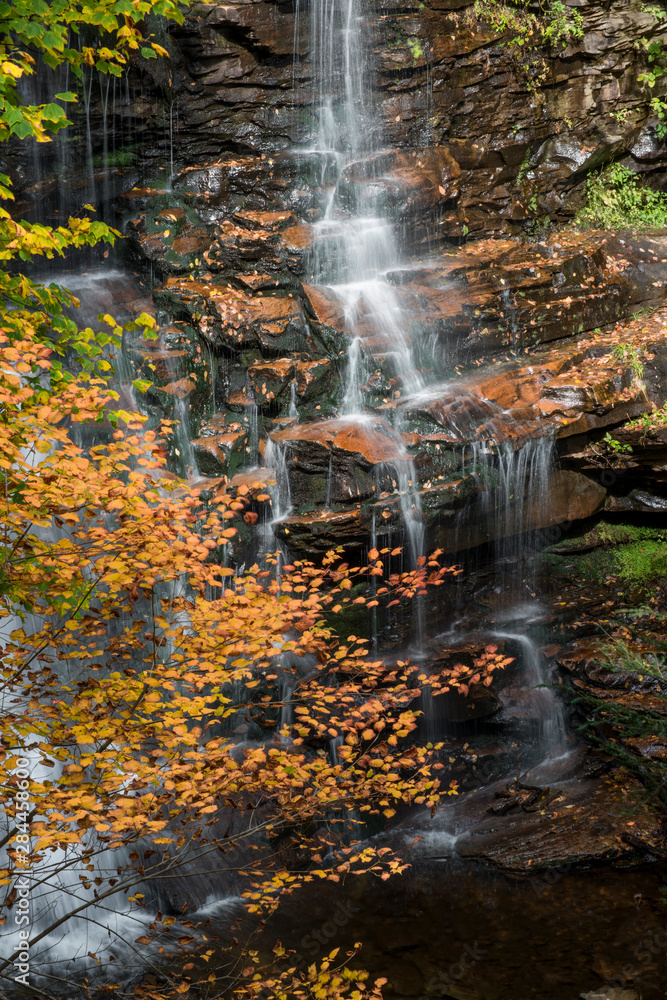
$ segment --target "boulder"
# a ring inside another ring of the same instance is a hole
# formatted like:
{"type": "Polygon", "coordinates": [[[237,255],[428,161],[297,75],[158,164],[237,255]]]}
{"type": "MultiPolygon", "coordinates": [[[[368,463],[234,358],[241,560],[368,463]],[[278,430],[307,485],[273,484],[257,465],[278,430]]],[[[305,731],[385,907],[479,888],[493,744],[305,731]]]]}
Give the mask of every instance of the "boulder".
{"type": "Polygon", "coordinates": [[[228,422],[224,414],[215,414],[202,425],[199,437],[191,441],[198,470],[205,476],[230,476],[245,462],[248,433],[239,423],[228,422]]]}
{"type": "Polygon", "coordinates": [[[537,492],[530,492],[529,484],[525,482],[516,488],[529,491],[525,497],[507,501],[507,506],[499,512],[484,494],[454,517],[435,527],[432,537],[433,543],[447,552],[452,553],[472,548],[520,533],[527,533],[590,517],[603,506],[607,491],[603,486],[580,473],[569,470],[556,470],[549,475],[548,484],[537,492]]]}
{"type": "Polygon", "coordinates": [[[364,546],[371,527],[362,513],[361,505],[355,505],[344,511],[333,511],[326,509],[302,515],[289,515],[273,525],[274,533],[292,549],[310,558],[320,557],[330,550],[341,546],[345,549],[356,549],[364,546]]]}
{"type": "Polygon", "coordinates": [[[411,468],[410,457],[399,435],[380,417],[356,416],[294,426],[273,434],[271,439],[284,453],[288,469],[292,500],[298,505],[351,504],[385,491],[393,492],[397,487],[400,475],[406,477],[406,489],[411,487],[407,482],[411,468]]]}
{"type": "Polygon", "coordinates": [[[299,224],[280,226],[280,221],[296,218],[289,212],[237,212],[232,220],[226,220],[215,227],[215,237],[203,257],[210,270],[230,278],[240,270],[251,267],[256,271],[273,275],[278,284],[292,287],[296,279],[304,276],[304,260],[311,248],[313,240],[312,229],[309,225],[299,224]],[[263,220],[269,228],[261,228],[258,223],[263,220]]]}
{"type": "Polygon", "coordinates": [[[270,350],[300,350],[307,346],[308,334],[300,301],[288,295],[252,295],[205,280],[204,276],[199,279],[170,279],[156,292],[157,298],[175,304],[195,318],[201,335],[213,346],[226,346],[232,348],[258,347],[270,350]]]}
{"type": "MultiPolygon", "coordinates": [[[[623,772],[594,781],[571,781],[559,785],[559,796],[543,809],[529,814],[522,810],[512,810],[499,817],[497,811],[491,812],[469,837],[461,838],[457,843],[457,851],[465,861],[476,861],[510,874],[532,876],[537,893],[550,888],[551,880],[542,874],[552,868],[568,865],[568,870],[591,867],[632,856],[633,848],[622,836],[640,831],[649,838],[659,836],[659,822],[645,804],[637,807],[631,818],[627,810],[627,795],[639,793],[640,784],[628,774],[623,772]]],[[[498,801],[495,796],[499,786],[493,786],[481,796],[491,807],[498,801]]]]}
{"type": "Polygon", "coordinates": [[[356,215],[374,215],[400,221],[416,216],[428,217],[437,211],[440,206],[457,198],[459,192],[458,183],[461,171],[449,150],[444,145],[429,148],[389,150],[352,162],[343,171],[337,185],[334,204],[340,210],[356,215]]]}
{"type": "Polygon", "coordinates": [[[322,397],[322,393],[326,390],[332,367],[328,358],[306,360],[300,359],[294,358],[279,358],[272,361],[257,361],[248,367],[249,382],[258,407],[274,406],[278,399],[283,406],[291,402],[292,386],[294,391],[295,400],[301,405],[307,405],[322,397]]]}

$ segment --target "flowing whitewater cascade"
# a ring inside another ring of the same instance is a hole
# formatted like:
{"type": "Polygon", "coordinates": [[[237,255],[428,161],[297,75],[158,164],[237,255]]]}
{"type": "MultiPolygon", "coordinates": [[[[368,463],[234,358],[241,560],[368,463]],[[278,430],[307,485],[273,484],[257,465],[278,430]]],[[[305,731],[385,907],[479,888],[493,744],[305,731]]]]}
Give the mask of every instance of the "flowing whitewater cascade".
{"type": "MultiPolygon", "coordinates": [[[[381,361],[395,376],[403,391],[415,393],[424,387],[422,374],[418,371],[412,347],[405,333],[409,326],[404,309],[386,275],[389,270],[400,265],[401,259],[392,220],[383,216],[380,201],[370,184],[349,205],[344,193],[347,169],[361,156],[367,157],[378,150],[381,134],[370,104],[370,81],[373,72],[371,42],[358,0],[318,0],[310,6],[313,97],[316,124],[310,154],[321,162],[321,178],[329,180],[321,221],[314,223],[314,242],[310,258],[310,279],[315,285],[325,286],[341,306],[348,342],[344,397],[339,410],[339,419],[356,424],[366,412],[364,387],[374,362],[381,361]],[[374,344],[372,358],[365,340],[370,331],[374,344]]],[[[393,465],[411,556],[414,561],[423,551],[423,530],[416,472],[407,451],[404,458],[393,465]]],[[[331,494],[332,465],[329,474],[327,505],[331,494]]],[[[290,416],[296,416],[296,406],[290,408],[290,416]]]]}
{"type": "MultiPolygon", "coordinates": [[[[376,157],[377,180],[382,170],[382,129],[372,107],[369,82],[374,71],[371,39],[359,0],[315,0],[309,8],[315,125],[310,153],[318,163],[325,193],[308,263],[310,283],[325,287],[340,307],[348,345],[339,365],[345,388],[334,424],[369,433],[380,418],[371,409],[370,379],[379,366],[391,385],[391,400],[381,417],[398,442],[409,440],[410,413],[442,397],[445,389],[469,402],[444,428],[462,455],[461,476],[475,478],[484,488],[468,512],[468,519],[486,523],[495,548],[494,587],[505,596],[505,618],[496,617],[490,637],[518,648],[525,689],[531,690],[538,751],[546,757],[565,742],[564,714],[536,642],[516,624],[530,595],[529,551],[524,547],[525,525],[541,519],[530,516],[548,505],[550,480],[554,467],[554,444],[550,437],[528,438],[501,407],[467,391],[464,379],[437,384],[434,371],[423,360],[441,344],[418,340],[407,305],[411,295],[392,283],[391,272],[411,266],[402,256],[399,227],[392,219],[371,171],[362,183],[354,183],[354,164],[376,157]],[[492,429],[482,438],[475,436],[480,424],[492,429]]],[[[91,952],[105,959],[151,921],[150,910],[140,915],[120,894],[91,911],[95,922],[82,917],[67,940],[57,931],[43,942],[43,951],[56,963],[67,957],[73,964],[91,952]]],[[[244,410],[250,463],[274,470],[275,482],[267,484],[273,517],[258,528],[259,558],[282,548],[273,529],[298,509],[299,490],[290,487],[290,464],[295,458],[276,432],[260,451],[260,415],[254,402],[244,410]]],[[[426,552],[424,509],[416,465],[403,443],[393,459],[373,465],[376,494],[390,499],[403,522],[405,567],[414,566],[426,552]]],[[[81,854],[72,849],[49,860],[50,869],[37,873],[47,887],[40,926],[46,925],[74,903],[90,899],[90,890],[80,884],[81,854]]],[[[172,411],[177,422],[176,449],[179,471],[191,479],[197,476],[197,461],[189,425],[190,409],[187,399],[175,396],[172,411]]],[[[416,597],[412,605],[410,656],[428,663],[424,623],[427,603],[416,597]]],[[[286,662],[279,681],[280,728],[293,722],[294,665],[286,662]]],[[[427,737],[435,741],[444,734],[438,706],[427,685],[421,697],[427,737]]],[[[91,312],[118,311],[98,304],[98,277],[83,278],[77,290],[91,312]]],[[[391,540],[390,528],[383,529],[379,503],[371,515],[370,545],[373,549],[391,540]]],[[[288,422],[299,427],[299,372],[296,363],[289,388],[288,422]]],[[[337,464],[331,447],[324,504],[328,510],[336,501],[337,464]]],[[[104,126],[115,117],[116,83],[102,95],[104,126]]],[[[377,612],[374,607],[370,620],[373,655],[383,656],[377,612]]],[[[169,108],[170,178],[174,173],[174,104],[169,108]]],[[[111,875],[111,855],[102,854],[96,861],[101,876],[111,875]]],[[[217,368],[209,345],[212,396],[215,410],[217,368]]],[[[328,741],[330,760],[336,762],[340,736],[328,741]]],[[[90,79],[85,103],[90,145],[90,79]]],[[[460,551],[467,548],[463,534],[470,526],[461,519],[460,551]]],[[[121,376],[126,390],[131,391],[129,367],[121,376]]],[[[114,147],[105,140],[105,166],[114,147]]],[[[124,276],[108,271],[106,281],[124,276]]],[[[161,904],[157,889],[150,903],[161,904]]],[[[254,391],[247,375],[247,397],[254,391]]],[[[280,557],[274,571],[280,581],[280,557]]],[[[233,696],[241,703],[241,688],[233,696]]],[[[514,344],[518,330],[511,329],[514,344]]]]}
{"type": "Polygon", "coordinates": [[[541,520],[548,507],[551,475],[555,464],[553,439],[547,436],[530,440],[518,449],[506,441],[498,443],[493,449],[477,444],[470,447],[469,472],[480,478],[487,488],[481,495],[478,505],[479,516],[487,519],[495,539],[495,569],[498,588],[511,595],[513,603],[523,604],[532,584],[532,571],[529,564],[533,552],[525,543],[525,526],[535,520],[541,520]]]}
{"type": "MultiPolygon", "coordinates": [[[[413,261],[403,260],[398,231],[387,205],[384,173],[390,169],[379,119],[371,105],[370,86],[375,70],[372,54],[372,30],[360,0],[317,0],[310,6],[313,102],[316,118],[311,154],[319,159],[326,193],[320,222],[315,222],[309,281],[323,288],[337,302],[348,340],[340,418],[359,425],[367,412],[369,377],[379,366],[392,383],[392,393],[397,402],[389,419],[398,438],[410,430],[408,413],[442,397],[445,390],[461,402],[446,427],[462,449],[462,476],[473,476],[483,492],[466,519],[456,523],[462,551],[470,546],[469,530],[485,525],[478,537],[494,538],[495,588],[506,609],[498,620],[519,620],[533,595],[530,547],[525,546],[526,525],[542,522],[554,466],[554,445],[550,437],[531,438],[502,407],[470,393],[464,377],[444,385],[435,377],[443,347],[431,332],[420,339],[409,310],[410,293],[393,283],[391,272],[415,266],[413,261]]],[[[414,463],[406,450],[404,460],[376,470],[376,476],[390,480],[399,500],[408,560],[413,566],[426,547],[419,480],[414,463]]],[[[526,688],[539,688],[535,698],[541,716],[539,742],[545,755],[562,740],[562,720],[557,697],[546,689],[533,641],[522,634],[518,639],[526,688]]],[[[421,701],[429,737],[436,738],[438,722],[429,687],[424,689],[421,701]]],[[[424,611],[417,600],[413,623],[412,654],[421,655],[424,611]]],[[[336,467],[331,457],[325,503],[329,506],[336,467]]],[[[512,346],[519,349],[514,313],[510,312],[512,346]]],[[[288,481],[288,471],[282,459],[280,480],[288,481]]],[[[281,489],[283,509],[287,493],[281,489]]]]}
{"type": "Polygon", "coordinates": [[[364,28],[364,17],[358,0],[317,0],[311,7],[311,54],[314,76],[313,101],[317,118],[317,127],[312,154],[320,158],[324,167],[334,164],[334,181],[329,188],[323,219],[316,223],[311,270],[312,281],[329,287],[342,305],[346,329],[350,338],[347,393],[343,405],[345,416],[363,412],[362,375],[363,338],[358,332],[361,325],[372,326],[386,343],[386,352],[394,358],[396,371],[405,380],[408,391],[415,391],[423,384],[404,334],[407,323],[391,285],[384,278],[388,270],[400,264],[400,256],[391,220],[380,215],[379,199],[370,184],[350,205],[340,191],[347,167],[362,155],[367,157],[377,150],[380,139],[378,123],[372,112],[369,83],[373,70],[370,38],[364,28]]]}

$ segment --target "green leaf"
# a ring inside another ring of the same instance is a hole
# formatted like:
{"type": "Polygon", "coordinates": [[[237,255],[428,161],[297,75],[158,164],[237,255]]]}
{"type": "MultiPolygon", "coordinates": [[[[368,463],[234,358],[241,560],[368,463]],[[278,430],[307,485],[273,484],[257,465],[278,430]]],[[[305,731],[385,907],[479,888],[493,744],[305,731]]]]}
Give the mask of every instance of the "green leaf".
{"type": "Polygon", "coordinates": [[[78,100],[78,96],[74,92],[67,91],[55,95],[55,99],[60,100],[64,102],[75,102],[78,100]]]}
{"type": "Polygon", "coordinates": [[[64,50],[64,42],[62,37],[51,31],[46,31],[41,38],[41,43],[45,48],[60,51],[64,50]]]}
{"type": "Polygon", "coordinates": [[[141,51],[141,55],[146,59],[156,59],[157,55],[153,49],[148,47],[142,47],[141,51]]]}
{"type": "Polygon", "coordinates": [[[151,381],[142,379],[136,379],[131,382],[133,386],[138,392],[145,393],[153,384],[151,381]]]}
{"type": "MultiPolygon", "coordinates": [[[[24,119],[10,126],[11,133],[21,138],[27,138],[33,134],[33,127],[24,119]]],[[[25,259],[30,259],[26,257],[25,259]]]]}
{"type": "Polygon", "coordinates": [[[42,111],[42,117],[47,121],[57,123],[66,120],[66,116],[64,111],[58,104],[50,103],[45,105],[42,111]]]}

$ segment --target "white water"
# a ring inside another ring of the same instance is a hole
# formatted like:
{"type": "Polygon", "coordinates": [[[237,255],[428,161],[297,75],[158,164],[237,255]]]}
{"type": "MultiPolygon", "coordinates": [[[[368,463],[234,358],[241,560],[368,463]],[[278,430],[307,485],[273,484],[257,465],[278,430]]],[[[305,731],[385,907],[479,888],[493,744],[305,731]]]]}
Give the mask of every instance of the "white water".
{"type": "MultiPolygon", "coordinates": [[[[368,32],[365,33],[359,0],[315,0],[311,6],[311,60],[314,78],[313,99],[317,120],[310,153],[321,158],[322,164],[335,164],[335,182],[326,192],[322,219],[314,225],[314,242],[311,258],[311,282],[326,286],[339,302],[348,343],[343,398],[338,415],[348,419],[359,419],[366,413],[364,388],[373,360],[385,365],[403,391],[416,392],[425,384],[415,365],[409,334],[410,318],[402,307],[397,289],[386,280],[387,271],[400,265],[401,257],[392,223],[379,212],[372,184],[365,184],[352,214],[340,208],[339,187],[346,167],[356,159],[376,151],[379,145],[369,101],[369,87],[373,71],[368,32]]],[[[408,455],[393,468],[412,561],[423,550],[423,526],[414,465],[408,455]]],[[[332,454],[326,500],[330,504],[332,482],[336,472],[332,454]]],[[[284,486],[281,490],[280,506],[290,505],[284,486]]],[[[281,486],[288,477],[278,476],[281,486]]]]}
{"type": "Polygon", "coordinates": [[[380,347],[373,346],[373,355],[388,361],[407,392],[416,392],[423,384],[415,365],[407,331],[410,319],[401,306],[396,289],[385,280],[386,271],[400,265],[400,253],[391,221],[379,215],[372,185],[364,185],[352,216],[339,208],[337,194],[343,172],[348,163],[377,150],[376,123],[370,114],[368,88],[373,73],[367,35],[363,30],[363,18],[358,0],[316,0],[311,6],[311,56],[315,80],[313,98],[318,115],[317,132],[313,139],[313,152],[322,156],[334,152],[338,180],[328,194],[323,219],[315,225],[311,281],[330,287],[340,303],[349,340],[346,390],[341,410],[345,416],[364,412],[363,386],[365,345],[364,334],[371,330],[380,347]]]}
{"type": "Polygon", "coordinates": [[[539,749],[544,758],[551,756],[556,748],[561,748],[565,745],[566,733],[565,720],[562,703],[552,686],[553,682],[546,660],[532,639],[525,634],[501,631],[495,631],[491,634],[496,638],[515,642],[521,648],[521,659],[524,672],[524,683],[534,692],[536,715],[539,727],[539,749]]]}

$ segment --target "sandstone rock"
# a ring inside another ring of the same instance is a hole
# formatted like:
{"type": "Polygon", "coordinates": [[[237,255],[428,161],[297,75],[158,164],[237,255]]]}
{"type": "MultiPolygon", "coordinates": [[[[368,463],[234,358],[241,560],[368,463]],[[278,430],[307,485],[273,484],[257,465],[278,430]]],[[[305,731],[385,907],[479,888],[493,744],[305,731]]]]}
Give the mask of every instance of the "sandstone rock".
{"type": "Polygon", "coordinates": [[[176,205],[172,208],[164,209],[154,214],[148,213],[128,222],[127,231],[129,245],[134,255],[147,260],[156,265],[160,271],[166,274],[183,272],[189,270],[192,263],[206,252],[211,244],[211,237],[207,229],[202,225],[197,225],[187,219],[185,211],[181,206],[176,205]]]}
{"type": "Polygon", "coordinates": [[[352,455],[368,468],[391,463],[404,463],[410,458],[400,439],[389,425],[380,418],[367,416],[355,416],[299,426],[274,435],[274,440],[289,449],[294,449],[299,445],[304,445],[303,464],[317,464],[321,457],[337,453],[352,455]]]}
{"type": "Polygon", "coordinates": [[[530,495],[516,501],[521,517],[512,517],[513,503],[498,516],[494,508],[490,511],[483,497],[471,507],[466,508],[454,518],[434,529],[433,541],[446,552],[454,552],[471,548],[520,532],[525,533],[542,529],[565,522],[570,522],[590,517],[603,506],[607,491],[601,485],[581,474],[570,470],[557,470],[550,475],[546,495],[530,495]]]}
{"type": "Polygon", "coordinates": [[[447,148],[441,147],[390,150],[355,161],[345,168],[336,188],[336,205],[342,210],[357,214],[360,206],[373,205],[374,214],[398,221],[419,214],[430,214],[440,205],[457,197],[460,168],[447,148]]]}
{"type": "Polygon", "coordinates": [[[285,453],[293,502],[311,507],[322,504],[349,504],[396,488],[399,471],[405,473],[409,467],[409,455],[400,438],[381,417],[367,417],[341,418],[292,427],[272,435],[273,440],[285,453]]]}
{"type": "Polygon", "coordinates": [[[197,323],[202,336],[213,345],[225,345],[232,348],[261,347],[271,350],[291,349],[298,350],[306,347],[307,333],[303,312],[299,301],[289,296],[252,295],[201,280],[191,279],[169,279],[156,294],[170,301],[178,303],[192,315],[198,316],[197,323]]]}
{"type": "Polygon", "coordinates": [[[208,352],[204,352],[200,339],[194,328],[181,324],[159,327],[157,340],[145,340],[141,334],[133,334],[126,332],[124,340],[128,358],[134,366],[136,376],[148,380],[158,387],[186,378],[196,383],[196,395],[204,397],[207,393],[211,377],[211,367],[208,352]]]}
{"type": "MultiPolygon", "coordinates": [[[[306,154],[304,160],[293,153],[277,153],[271,156],[237,155],[232,154],[201,165],[183,169],[175,183],[175,190],[207,221],[217,224],[236,212],[253,212],[287,214],[293,211],[300,214],[318,207],[319,176],[315,176],[314,165],[306,154]]],[[[261,100],[256,106],[238,110],[250,119],[255,113],[262,115],[261,100]]]]}
{"type": "Polygon", "coordinates": [[[275,402],[279,397],[284,402],[289,400],[293,383],[295,395],[302,403],[307,403],[319,397],[325,386],[331,367],[330,359],[299,360],[295,358],[280,358],[269,362],[256,362],[249,366],[248,371],[250,383],[257,405],[261,407],[275,402]]]}
{"type": "MultiPolygon", "coordinates": [[[[654,835],[657,828],[657,820],[644,805],[631,819],[627,813],[625,796],[638,788],[638,783],[627,773],[595,781],[568,782],[561,786],[562,796],[541,812],[529,814],[513,811],[502,817],[490,816],[478,826],[470,837],[458,840],[457,850],[462,858],[483,863],[508,873],[532,876],[537,894],[553,883],[542,874],[550,868],[567,865],[570,869],[590,867],[631,855],[632,849],[622,838],[623,833],[639,828],[654,835]]],[[[491,789],[484,798],[491,804],[493,793],[491,789]]]]}
{"type": "Polygon", "coordinates": [[[188,397],[195,388],[195,382],[189,379],[184,378],[159,387],[156,391],[162,394],[178,399],[184,399],[188,397]]]}
{"type": "Polygon", "coordinates": [[[245,229],[267,233],[281,231],[297,225],[298,221],[296,216],[293,212],[279,211],[275,212],[263,211],[240,210],[234,214],[234,220],[245,229]]]}
{"type": "Polygon", "coordinates": [[[293,285],[295,279],[303,276],[304,258],[312,244],[312,231],[310,226],[301,224],[280,228],[279,221],[295,217],[285,212],[262,213],[258,212],[238,212],[234,218],[242,224],[227,220],[216,227],[215,238],[204,256],[207,265],[211,270],[230,276],[240,269],[249,267],[274,274],[279,284],[293,285]],[[260,228],[256,223],[262,218],[269,218],[269,228],[260,228]]]}
{"type": "MultiPolygon", "coordinates": [[[[370,33],[377,72],[370,76],[369,106],[377,108],[387,145],[400,150],[447,145],[462,170],[458,206],[442,215],[430,235],[431,239],[513,233],[545,216],[561,220],[572,215],[588,169],[622,156],[634,167],[659,179],[666,152],[651,120],[641,73],[648,67],[646,49],[635,44],[637,38],[660,38],[660,21],[628,0],[579,4],[585,34],[562,52],[546,52],[545,84],[533,92],[503,38],[476,18],[473,2],[430,0],[424,4],[368,10],[363,27],[370,33]]],[[[208,4],[191,7],[183,24],[172,28],[169,86],[157,67],[128,81],[128,99],[103,115],[91,112],[95,151],[103,149],[102,123],[118,132],[130,121],[135,142],[142,147],[140,168],[120,175],[137,199],[140,177],[151,173],[156,159],[170,157],[169,110],[176,115],[173,150],[176,164],[193,164],[190,181],[179,180],[197,198],[249,210],[317,209],[317,197],[310,197],[323,176],[315,166],[308,175],[301,163],[289,164],[283,151],[309,145],[313,132],[309,105],[314,72],[308,12],[262,0],[250,3],[208,4]],[[223,160],[246,161],[234,174],[212,167],[223,160]],[[289,184],[281,185],[288,171],[292,171],[289,184]]],[[[58,198],[60,181],[54,174],[51,197],[58,198]]]]}
{"type": "Polygon", "coordinates": [[[241,486],[247,486],[249,489],[263,491],[268,487],[276,485],[276,479],[275,470],[262,467],[255,468],[236,473],[232,478],[229,483],[230,488],[235,489],[241,486]]]}
{"type": "Polygon", "coordinates": [[[199,437],[193,440],[192,445],[198,469],[205,476],[231,475],[244,461],[248,435],[239,423],[227,422],[224,414],[215,414],[202,426],[199,437]]]}
{"type": "Polygon", "coordinates": [[[322,510],[304,515],[291,515],[274,524],[274,531],[277,536],[293,549],[311,557],[317,557],[336,547],[341,546],[345,549],[363,547],[368,536],[370,525],[363,516],[360,505],[356,505],[345,511],[322,510]]]}

